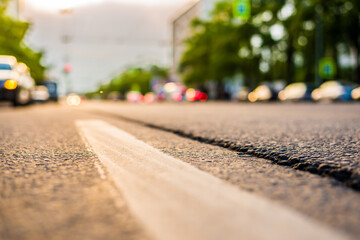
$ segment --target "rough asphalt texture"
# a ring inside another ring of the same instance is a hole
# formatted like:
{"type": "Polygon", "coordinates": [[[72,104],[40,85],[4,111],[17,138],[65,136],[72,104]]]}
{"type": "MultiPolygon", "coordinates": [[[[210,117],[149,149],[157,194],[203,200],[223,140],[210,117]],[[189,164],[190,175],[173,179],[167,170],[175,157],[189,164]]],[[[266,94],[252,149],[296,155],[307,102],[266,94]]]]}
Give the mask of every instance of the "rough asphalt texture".
{"type": "Polygon", "coordinates": [[[360,190],[360,104],[241,104],[219,103],[198,104],[161,104],[149,106],[144,105],[108,104],[88,107],[89,111],[107,113],[111,115],[116,115],[123,119],[134,121],[153,127],[169,131],[202,142],[209,143],[270,160],[280,165],[285,165],[297,169],[333,178],[356,190],[360,190]]]}
{"type": "MultiPolygon", "coordinates": [[[[343,143],[339,139],[358,138],[359,105],[261,105],[211,104],[176,105],[168,104],[150,106],[119,104],[90,104],[77,108],[48,105],[17,109],[7,108],[0,109],[0,239],[151,239],[140,223],[132,215],[120,193],[116,190],[110,178],[102,179],[96,167],[97,157],[87,150],[74,125],[75,120],[100,119],[118,127],[166,153],[208,172],[240,188],[290,207],[322,223],[349,234],[356,240],[360,234],[360,193],[329,177],[324,177],[276,164],[271,160],[256,157],[252,154],[242,153],[185,138],[169,132],[122,120],[123,116],[170,129],[174,129],[220,139],[225,137],[244,140],[256,147],[254,139],[263,144],[274,135],[280,139],[278,142],[266,143],[275,149],[283,144],[275,127],[283,131],[296,128],[297,122],[306,125],[306,117],[313,112],[315,116],[310,117],[305,132],[300,130],[287,133],[287,138],[300,153],[310,151],[317,152],[322,160],[330,157],[325,154],[336,150],[346,152],[341,146],[347,146],[348,142],[343,143]],[[328,128],[323,132],[310,124],[314,122],[320,124],[321,119],[336,124],[337,128],[328,128]],[[322,138],[325,151],[313,148],[302,149],[312,139],[316,144],[322,138]],[[286,122],[290,126],[277,124],[275,116],[280,113],[284,116],[281,122],[286,122]],[[330,148],[325,136],[329,136],[337,148],[330,148]],[[245,127],[245,120],[258,130],[245,127]],[[268,124],[261,118],[273,119],[268,124]],[[251,123],[250,119],[257,120],[257,124],[251,123]],[[246,117],[229,119],[241,115],[246,117]],[[351,127],[348,131],[340,132],[351,127]],[[308,135],[308,139],[301,134],[308,135]],[[253,117],[246,115],[252,113],[253,117]],[[337,110],[338,114],[332,112],[337,110]]],[[[340,161],[350,159],[355,171],[359,150],[348,158],[344,154],[340,161]]],[[[352,148],[360,147],[353,144],[349,143],[352,148]]]]}
{"type": "Polygon", "coordinates": [[[74,110],[53,108],[29,107],[31,108],[7,109],[1,109],[0,118],[0,240],[12,239],[28,240],[58,239],[149,239],[140,226],[133,218],[122,197],[116,192],[111,180],[101,178],[94,164],[98,160],[92,153],[88,151],[77,132],[74,123],[74,110]]]}
{"type": "Polygon", "coordinates": [[[98,116],[92,116],[107,122],[124,130],[152,146],[174,157],[190,164],[202,170],[210,173],[240,188],[261,196],[278,202],[283,205],[298,210],[306,215],[332,227],[343,231],[350,234],[356,239],[360,234],[360,194],[331,178],[324,178],[320,176],[306,172],[293,169],[275,164],[271,161],[245,154],[240,155],[233,151],[220,147],[198,142],[159,130],[141,126],[127,121],[118,121],[117,119],[98,116]]]}

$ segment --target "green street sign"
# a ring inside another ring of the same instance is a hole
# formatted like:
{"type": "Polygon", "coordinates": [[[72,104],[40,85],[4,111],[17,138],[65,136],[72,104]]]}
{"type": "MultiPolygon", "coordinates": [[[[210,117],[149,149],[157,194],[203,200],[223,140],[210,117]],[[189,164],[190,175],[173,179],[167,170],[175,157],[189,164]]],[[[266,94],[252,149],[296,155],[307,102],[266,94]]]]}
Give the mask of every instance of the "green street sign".
{"type": "Polygon", "coordinates": [[[319,73],[320,77],[325,79],[329,79],[333,78],[336,74],[336,65],[334,60],[332,59],[334,58],[326,57],[321,59],[320,58],[319,65],[319,73]]]}
{"type": "Polygon", "coordinates": [[[234,0],[233,3],[233,14],[235,18],[239,18],[242,20],[247,20],[251,15],[251,0],[234,0]]]}

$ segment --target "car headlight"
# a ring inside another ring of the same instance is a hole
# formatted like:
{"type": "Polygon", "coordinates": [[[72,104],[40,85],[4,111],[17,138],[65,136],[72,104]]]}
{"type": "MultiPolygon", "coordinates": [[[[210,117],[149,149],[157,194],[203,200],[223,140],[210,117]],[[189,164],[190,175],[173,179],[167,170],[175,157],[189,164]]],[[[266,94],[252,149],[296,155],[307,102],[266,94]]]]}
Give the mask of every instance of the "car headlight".
{"type": "Polygon", "coordinates": [[[4,87],[9,90],[13,90],[16,89],[17,85],[18,85],[16,80],[13,80],[12,79],[5,81],[4,86],[4,87]]]}

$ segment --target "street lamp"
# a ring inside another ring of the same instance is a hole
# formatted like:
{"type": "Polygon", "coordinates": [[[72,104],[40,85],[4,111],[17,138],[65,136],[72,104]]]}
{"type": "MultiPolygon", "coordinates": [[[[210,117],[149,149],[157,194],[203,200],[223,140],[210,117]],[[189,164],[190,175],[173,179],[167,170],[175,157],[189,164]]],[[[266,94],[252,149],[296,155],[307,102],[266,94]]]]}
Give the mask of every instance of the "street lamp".
{"type": "MultiPolygon", "coordinates": [[[[64,47],[64,64],[63,71],[65,78],[65,93],[66,95],[70,93],[71,91],[71,84],[70,73],[73,69],[73,67],[69,59],[69,45],[71,41],[71,38],[68,32],[68,26],[67,21],[64,21],[64,25],[63,34],[61,37],[61,42],[63,43],[64,47]]],[[[62,9],[59,11],[61,15],[67,16],[73,13],[73,9],[71,8],[65,8],[67,9],[62,9]]]]}

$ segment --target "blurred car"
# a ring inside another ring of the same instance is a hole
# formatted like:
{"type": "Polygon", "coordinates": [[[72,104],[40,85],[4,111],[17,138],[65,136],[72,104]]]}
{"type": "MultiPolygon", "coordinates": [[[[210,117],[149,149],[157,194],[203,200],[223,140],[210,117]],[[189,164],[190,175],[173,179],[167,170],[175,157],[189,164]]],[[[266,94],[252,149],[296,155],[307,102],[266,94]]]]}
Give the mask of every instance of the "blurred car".
{"type": "Polygon", "coordinates": [[[198,90],[192,89],[194,88],[190,88],[186,90],[185,95],[186,100],[190,102],[200,101],[201,102],[206,102],[208,98],[208,95],[205,93],[198,90]]]}
{"type": "Polygon", "coordinates": [[[314,90],[311,95],[312,99],[316,101],[330,100],[331,101],[339,100],[340,101],[347,101],[352,100],[351,93],[353,89],[355,89],[356,86],[352,83],[344,81],[328,81],[320,85],[320,87],[314,90]]]}
{"type": "Polygon", "coordinates": [[[120,93],[116,91],[114,91],[110,92],[107,96],[107,99],[113,101],[117,101],[121,100],[121,95],[120,93]]]}
{"type": "Polygon", "coordinates": [[[248,100],[249,88],[247,87],[242,87],[240,91],[237,94],[237,100],[240,101],[246,101],[248,100]]]}
{"type": "Polygon", "coordinates": [[[30,103],[32,99],[31,96],[35,86],[35,82],[30,75],[28,67],[23,63],[17,62],[16,58],[12,56],[6,56],[2,55],[0,58],[0,101],[11,101],[14,106],[23,105],[30,103]]]}
{"type": "Polygon", "coordinates": [[[282,82],[278,82],[270,83],[267,82],[260,85],[251,92],[248,95],[248,99],[250,102],[263,101],[268,101],[277,100],[278,94],[284,87],[284,85],[282,82]]]}
{"type": "Polygon", "coordinates": [[[168,101],[180,102],[184,100],[185,100],[185,95],[187,88],[182,83],[178,82],[168,82],[164,84],[163,89],[165,91],[161,91],[163,92],[165,96],[165,100],[168,101]]]}
{"type": "Polygon", "coordinates": [[[354,88],[351,92],[351,95],[354,100],[360,100],[360,87],[356,87],[358,88],[354,88]]]}
{"type": "Polygon", "coordinates": [[[50,96],[49,92],[47,87],[43,85],[38,85],[40,86],[36,86],[34,91],[32,93],[32,100],[36,102],[45,102],[49,100],[50,96]]]}
{"type": "Polygon", "coordinates": [[[281,91],[279,92],[278,96],[279,100],[284,101],[302,101],[311,100],[311,95],[312,89],[305,83],[292,83],[287,86],[281,91]]]}
{"type": "Polygon", "coordinates": [[[126,94],[126,98],[128,102],[133,103],[142,103],[144,99],[144,97],[140,92],[136,91],[130,91],[126,94]]]}
{"type": "Polygon", "coordinates": [[[47,87],[49,95],[49,100],[57,102],[58,100],[58,94],[57,87],[57,83],[53,82],[48,81],[50,82],[46,82],[43,84],[47,87]]]}

